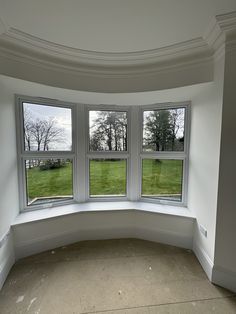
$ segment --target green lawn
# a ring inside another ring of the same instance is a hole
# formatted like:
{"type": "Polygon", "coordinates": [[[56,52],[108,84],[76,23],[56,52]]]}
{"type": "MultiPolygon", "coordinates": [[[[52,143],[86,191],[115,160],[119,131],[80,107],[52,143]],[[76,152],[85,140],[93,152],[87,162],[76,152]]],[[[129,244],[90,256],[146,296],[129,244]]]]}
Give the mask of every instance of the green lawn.
{"type": "Polygon", "coordinates": [[[27,170],[27,187],[28,191],[29,199],[33,199],[39,197],[62,196],[69,196],[73,194],[72,181],[72,165],[69,161],[66,166],[58,169],[44,170],[40,170],[38,166],[27,170]]]}
{"type": "Polygon", "coordinates": [[[126,160],[90,160],[90,196],[107,195],[126,195],[126,160]]]}
{"type": "MultiPolygon", "coordinates": [[[[182,161],[174,160],[164,160],[158,161],[150,159],[143,159],[142,195],[152,196],[169,195],[177,195],[181,194],[182,186],[182,161]]],[[[73,194],[72,181],[72,164],[67,161],[66,166],[58,169],[44,170],[40,170],[38,166],[27,170],[27,186],[29,198],[31,200],[35,198],[57,196],[69,196],[73,194]]],[[[90,196],[109,195],[126,195],[126,160],[90,160],[90,196]]]]}
{"type": "Polygon", "coordinates": [[[158,196],[159,195],[177,195],[181,194],[182,188],[182,171],[183,173],[182,164],[182,160],[163,160],[143,159],[143,168],[142,191],[142,195],[158,196]]]}

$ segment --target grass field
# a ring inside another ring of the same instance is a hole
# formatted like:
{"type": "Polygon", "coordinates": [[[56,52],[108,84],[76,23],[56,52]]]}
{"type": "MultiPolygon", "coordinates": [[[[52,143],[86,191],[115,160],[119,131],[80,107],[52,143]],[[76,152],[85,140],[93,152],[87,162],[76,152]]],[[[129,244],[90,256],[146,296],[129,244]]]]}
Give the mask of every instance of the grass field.
{"type": "MultiPolygon", "coordinates": [[[[158,161],[150,159],[143,159],[142,195],[150,196],[171,195],[177,195],[181,194],[182,186],[182,161],[174,160],[164,160],[158,161]]],[[[72,167],[71,163],[67,163],[66,166],[58,169],[44,170],[40,170],[38,166],[27,170],[27,187],[29,199],[44,197],[59,196],[70,196],[73,194],[72,179],[72,167]]],[[[126,195],[126,160],[90,160],[90,196],[115,195],[126,195]]]]}
{"type": "Polygon", "coordinates": [[[27,187],[28,195],[29,199],[32,199],[40,197],[61,196],[69,196],[73,195],[72,178],[72,164],[67,162],[66,166],[58,169],[44,170],[40,170],[38,166],[27,170],[27,187]]]}
{"type": "Polygon", "coordinates": [[[90,196],[107,195],[126,195],[126,160],[111,160],[113,161],[107,160],[90,160],[90,196]]]}
{"type": "Polygon", "coordinates": [[[142,195],[153,196],[157,196],[161,195],[166,196],[176,195],[178,198],[182,191],[182,171],[183,173],[182,164],[182,160],[165,160],[143,159],[142,175],[142,195]]]}

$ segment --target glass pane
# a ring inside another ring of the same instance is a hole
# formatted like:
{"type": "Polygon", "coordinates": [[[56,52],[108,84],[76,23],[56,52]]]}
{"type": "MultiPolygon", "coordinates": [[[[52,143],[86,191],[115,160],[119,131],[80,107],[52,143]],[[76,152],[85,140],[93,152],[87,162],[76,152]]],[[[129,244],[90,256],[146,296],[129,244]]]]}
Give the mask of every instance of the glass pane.
{"type": "Polygon", "coordinates": [[[48,159],[46,160],[39,159],[35,160],[26,160],[25,162],[27,190],[27,205],[36,205],[71,199],[73,197],[72,160],[66,159],[48,159]]]}
{"type": "Polygon", "coordinates": [[[147,159],[143,159],[142,166],[142,196],[145,197],[164,199],[166,200],[181,201],[182,199],[182,188],[183,166],[183,161],[181,160],[147,159]]]}
{"type": "Polygon", "coordinates": [[[185,112],[185,108],[178,108],[176,109],[164,109],[149,111],[144,111],[143,118],[143,151],[184,151],[184,128],[185,112]]]}
{"type": "Polygon", "coordinates": [[[117,196],[126,196],[126,160],[118,159],[95,159],[90,161],[90,197],[117,196]]]}
{"type": "Polygon", "coordinates": [[[23,103],[24,127],[24,142],[26,151],[72,151],[72,130],[71,109],[69,108],[58,107],[46,105],[33,104],[29,103],[23,103]]]}
{"type": "Polygon", "coordinates": [[[90,147],[90,151],[127,151],[127,112],[113,111],[89,111],[89,132],[90,142],[89,140],[90,147]]]}

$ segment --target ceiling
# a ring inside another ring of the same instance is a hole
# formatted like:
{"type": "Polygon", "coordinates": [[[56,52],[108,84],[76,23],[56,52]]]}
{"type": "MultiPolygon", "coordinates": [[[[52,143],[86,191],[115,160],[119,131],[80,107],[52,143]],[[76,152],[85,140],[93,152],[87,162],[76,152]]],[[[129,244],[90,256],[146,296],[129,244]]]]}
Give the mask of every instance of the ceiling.
{"type": "Polygon", "coordinates": [[[131,52],[142,51],[160,48],[197,38],[202,37],[211,19],[216,15],[227,13],[232,11],[236,11],[236,0],[115,0],[42,0],[38,1],[34,0],[0,0],[0,17],[5,27],[11,27],[50,42],[80,49],[99,52],[131,52]]]}

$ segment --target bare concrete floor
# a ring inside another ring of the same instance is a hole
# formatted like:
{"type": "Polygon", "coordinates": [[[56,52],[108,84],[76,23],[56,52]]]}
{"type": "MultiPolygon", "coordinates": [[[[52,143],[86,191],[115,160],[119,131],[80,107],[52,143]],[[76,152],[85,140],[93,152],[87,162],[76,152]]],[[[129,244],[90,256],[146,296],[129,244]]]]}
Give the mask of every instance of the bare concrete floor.
{"type": "Polygon", "coordinates": [[[156,243],[133,239],[87,241],[60,248],[23,259],[17,262],[13,268],[0,294],[0,313],[21,314],[19,313],[50,314],[94,313],[119,314],[123,313],[132,314],[178,313],[182,314],[199,313],[203,314],[208,313],[231,314],[236,313],[236,295],[230,292],[211,284],[208,280],[199,263],[191,251],[156,243]]]}

